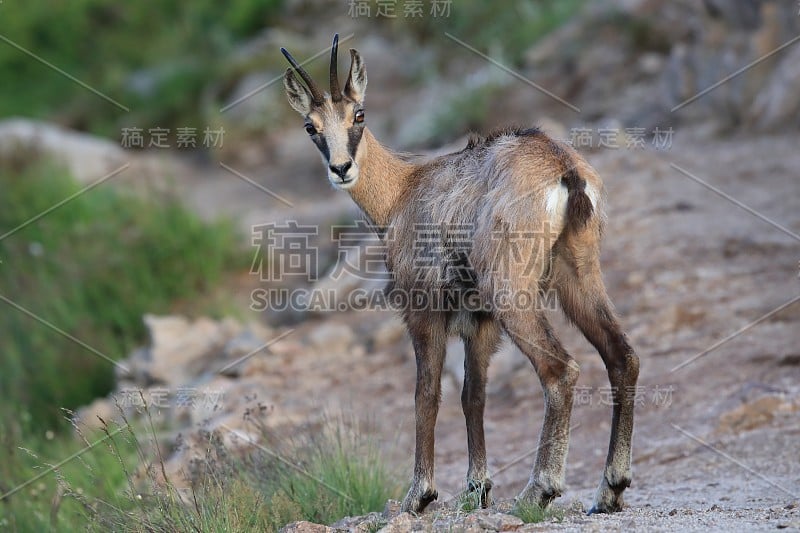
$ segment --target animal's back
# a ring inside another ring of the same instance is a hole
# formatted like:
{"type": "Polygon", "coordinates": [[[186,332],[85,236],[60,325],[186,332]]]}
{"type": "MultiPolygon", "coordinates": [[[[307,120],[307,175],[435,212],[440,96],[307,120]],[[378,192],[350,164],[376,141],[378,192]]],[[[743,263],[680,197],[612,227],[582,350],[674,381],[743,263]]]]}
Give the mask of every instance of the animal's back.
{"type": "Polygon", "coordinates": [[[389,266],[400,280],[414,280],[413,286],[442,287],[451,281],[446,274],[454,262],[468,264],[481,277],[502,268],[513,269],[511,262],[522,262],[515,268],[534,278],[543,274],[553,245],[566,226],[569,191],[562,178],[571,167],[585,183],[584,191],[589,198],[592,208],[590,226],[600,225],[602,218],[602,182],[590,165],[569,146],[553,139],[537,129],[504,129],[483,137],[473,136],[462,151],[437,158],[421,167],[407,192],[410,198],[394,216],[393,224],[405,238],[389,240],[387,258],[389,266]]]}

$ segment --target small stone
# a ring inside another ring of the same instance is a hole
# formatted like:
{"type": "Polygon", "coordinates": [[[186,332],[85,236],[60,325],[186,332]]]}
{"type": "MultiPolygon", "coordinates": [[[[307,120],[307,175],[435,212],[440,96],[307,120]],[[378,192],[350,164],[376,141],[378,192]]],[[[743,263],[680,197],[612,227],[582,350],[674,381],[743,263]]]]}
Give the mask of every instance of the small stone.
{"type": "Polygon", "coordinates": [[[407,512],[403,512],[391,519],[387,525],[381,530],[387,533],[404,533],[412,531],[420,531],[424,530],[423,521],[407,512]]]}
{"type": "Polygon", "coordinates": [[[376,524],[380,524],[383,520],[381,513],[373,512],[362,516],[349,516],[341,519],[332,524],[331,527],[337,530],[341,529],[351,531],[367,531],[376,524]]]}
{"type": "Polygon", "coordinates": [[[386,503],[382,514],[384,518],[389,519],[394,517],[401,513],[401,502],[397,500],[389,499],[386,503]]]}
{"type": "Polygon", "coordinates": [[[280,533],[326,533],[335,531],[333,528],[326,526],[305,521],[297,521],[289,524],[280,529],[280,533]]]}
{"type": "Polygon", "coordinates": [[[485,529],[496,531],[512,531],[522,526],[525,523],[519,518],[512,515],[500,513],[493,513],[486,516],[478,515],[477,525],[485,529]]]}

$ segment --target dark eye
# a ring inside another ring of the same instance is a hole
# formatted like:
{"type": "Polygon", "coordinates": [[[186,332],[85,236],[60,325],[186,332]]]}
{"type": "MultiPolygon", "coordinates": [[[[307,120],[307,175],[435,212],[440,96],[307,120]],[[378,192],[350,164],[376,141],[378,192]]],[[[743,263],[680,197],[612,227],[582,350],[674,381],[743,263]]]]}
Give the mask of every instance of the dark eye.
{"type": "Polygon", "coordinates": [[[357,123],[363,123],[365,119],[365,114],[363,110],[357,110],[354,117],[354,122],[357,123]]]}
{"type": "Polygon", "coordinates": [[[308,123],[306,125],[305,123],[305,128],[306,132],[310,135],[315,135],[317,132],[317,130],[312,124],[308,123]]]}

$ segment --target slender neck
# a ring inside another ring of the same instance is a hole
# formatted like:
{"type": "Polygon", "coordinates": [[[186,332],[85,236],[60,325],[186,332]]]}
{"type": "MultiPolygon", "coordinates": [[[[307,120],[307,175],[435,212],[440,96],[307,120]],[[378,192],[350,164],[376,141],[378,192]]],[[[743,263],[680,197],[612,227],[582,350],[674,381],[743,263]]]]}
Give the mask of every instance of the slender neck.
{"type": "Polygon", "coordinates": [[[388,225],[392,213],[404,190],[415,167],[413,164],[404,161],[387,149],[365,128],[361,142],[358,149],[356,160],[359,167],[359,175],[357,183],[348,191],[353,199],[372,221],[379,226],[388,225]]]}

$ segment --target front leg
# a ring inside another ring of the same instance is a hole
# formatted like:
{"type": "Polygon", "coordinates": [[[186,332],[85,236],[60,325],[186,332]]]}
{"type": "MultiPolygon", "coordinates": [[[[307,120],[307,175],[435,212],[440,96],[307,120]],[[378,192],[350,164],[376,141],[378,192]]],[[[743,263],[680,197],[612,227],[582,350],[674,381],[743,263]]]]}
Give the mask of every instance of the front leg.
{"type": "Polygon", "coordinates": [[[412,316],[407,320],[415,352],[417,371],[415,399],[415,425],[416,429],[414,474],[411,486],[401,506],[402,511],[421,512],[430,503],[438,498],[434,480],[434,432],[441,394],[441,374],[446,351],[446,323],[444,317],[433,313],[418,313],[424,316],[412,316]]]}

